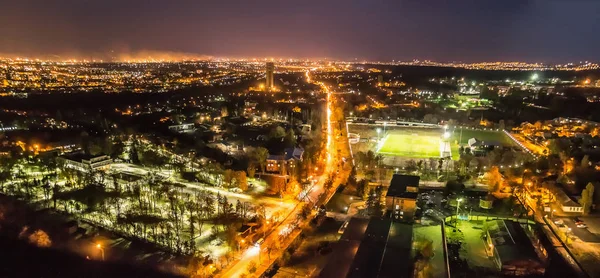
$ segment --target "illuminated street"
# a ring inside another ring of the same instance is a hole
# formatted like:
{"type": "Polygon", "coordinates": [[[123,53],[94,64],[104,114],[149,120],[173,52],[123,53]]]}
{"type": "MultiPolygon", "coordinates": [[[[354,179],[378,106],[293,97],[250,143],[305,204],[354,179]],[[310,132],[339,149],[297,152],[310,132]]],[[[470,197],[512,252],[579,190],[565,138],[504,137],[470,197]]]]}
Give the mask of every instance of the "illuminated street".
{"type": "MultiPolygon", "coordinates": [[[[271,254],[271,260],[268,260],[268,256],[265,252],[267,246],[273,245],[275,241],[278,241],[282,235],[289,238],[289,240],[284,239],[281,250],[284,251],[286,245],[300,232],[295,230],[295,227],[303,225],[303,223],[297,223],[295,216],[301,211],[301,206],[297,205],[288,215],[287,218],[271,231],[269,233],[260,246],[260,254],[257,252],[246,253],[235,265],[220,275],[220,277],[239,277],[246,272],[248,265],[253,261],[259,262],[261,266],[268,266],[278,258],[279,254],[271,254]],[[295,232],[290,234],[289,229],[295,232]]],[[[338,168],[339,158],[337,155],[331,155],[337,153],[336,149],[344,147],[339,142],[343,142],[345,137],[333,140],[332,111],[334,103],[332,94],[327,86],[320,82],[315,82],[320,86],[327,97],[327,112],[326,116],[327,124],[326,155],[325,171],[318,177],[317,181],[308,195],[308,200],[317,200],[319,196],[324,192],[324,185],[328,178],[337,171],[342,169],[338,168]]],[[[336,174],[332,188],[335,189],[347,176],[344,170],[344,174],[336,174]]],[[[267,270],[267,267],[259,267],[257,275],[267,270]]],[[[306,75],[308,82],[312,81],[308,71],[306,75]]]]}
{"type": "Polygon", "coordinates": [[[597,15],[600,1],[524,1],[520,0],[424,3],[420,1],[253,1],[71,1],[55,3],[30,0],[4,2],[0,11],[0,238],[2,244],[0,277],[273,278],[304,277],[344,278],[397,277],[417,278],[488,277],[596,277],[600,270],[600,65],[597,15]]]}

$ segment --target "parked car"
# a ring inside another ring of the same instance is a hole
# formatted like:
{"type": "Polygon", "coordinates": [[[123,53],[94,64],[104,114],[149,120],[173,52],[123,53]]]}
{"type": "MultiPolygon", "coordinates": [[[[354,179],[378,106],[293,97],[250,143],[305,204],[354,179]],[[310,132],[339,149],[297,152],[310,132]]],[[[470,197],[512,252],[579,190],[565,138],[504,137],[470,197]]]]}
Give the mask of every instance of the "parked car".
{"type": "Polygon", "coordinates": [[[242,193],[243,191],[242,189],[235,187],[234,188],[230,188],[229,191],[231,192],[238,193],[242,193]]]}
{"type": "Polygon", "coordinates": [[[555,220],[554,223],[558,225],[563,225],[564,223],[565,222],[561,219],[557,219],[559,220],[555,220]]]}
{"type": "Polygon", "coordinates": [[[576,224],[577,228],[587,228],[587,225],[583,223],[578,223],[576,224]]]}
{"type": "Polygon", "coordinates": [[[349,223],[349,220],[347,220],[340,228],[338,231],[339,234],[343,234],[345,230],[349,223]]]}

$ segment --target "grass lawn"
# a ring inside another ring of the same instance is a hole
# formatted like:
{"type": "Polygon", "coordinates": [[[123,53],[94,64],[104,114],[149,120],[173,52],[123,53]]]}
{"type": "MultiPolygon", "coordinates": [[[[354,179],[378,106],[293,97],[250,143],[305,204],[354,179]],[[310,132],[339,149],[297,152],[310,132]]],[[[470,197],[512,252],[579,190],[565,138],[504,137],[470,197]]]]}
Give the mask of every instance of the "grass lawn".
{"type": "MultiPolygon", "coordinates": [[[[440,158],[440,142],[442,134],[444,133],[443,129],[411,128],[397,128],[388,130],[386,137],[383,139],[382,146],[376,151],[381,154],[411,158],[440,158]]],[[[455,129],[451,131],[450,144],[452,157],[455,161],[459,158],[458,145],[467,145],[470,138],[475,138],[482,141],[492,141],[499,142],[506,146],[514,146],[516,145],[507,135],[500,131],[492,131],[465,129],[455,129]]]]}
{"type": "Polygon", "coordinates": [[[378,152],[385,155],[393,155],[414,158],[421,158],[440,157],[440,135],[413,133],[408,132],[404,133],[394,133],[387,135],[378,152]]]}
{"type": "Polygon", "coordinates": [[[487,131],[483,130],[461,129],[455,129],[452,133],[452,142],[455,146],[457,142],[462,145],[467,145],[469,138],[475,138],[481,141],[492,141],[499,142],[506,146],[514,146],[516,145],[504,132],[500,131],[487,131]],[[462,131],[462,136],[460,135],[462,131]]]}

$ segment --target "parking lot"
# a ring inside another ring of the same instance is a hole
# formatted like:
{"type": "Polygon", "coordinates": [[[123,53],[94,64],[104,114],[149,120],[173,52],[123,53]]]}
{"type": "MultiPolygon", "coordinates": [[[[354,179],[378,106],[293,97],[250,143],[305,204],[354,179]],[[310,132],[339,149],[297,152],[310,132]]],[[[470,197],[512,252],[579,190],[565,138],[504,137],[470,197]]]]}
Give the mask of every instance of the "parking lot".
{"type": "Polygon", "coordinates": [[[432,190],[426,190],[428,191],[423,191],[418,195],[417,200],[417,206],[421,209],[421,213],[431,209],[434,209],[439,211],[443,211],[443,209],[447,203],[447,198],[445,198],[442,191],[432,190]]]}

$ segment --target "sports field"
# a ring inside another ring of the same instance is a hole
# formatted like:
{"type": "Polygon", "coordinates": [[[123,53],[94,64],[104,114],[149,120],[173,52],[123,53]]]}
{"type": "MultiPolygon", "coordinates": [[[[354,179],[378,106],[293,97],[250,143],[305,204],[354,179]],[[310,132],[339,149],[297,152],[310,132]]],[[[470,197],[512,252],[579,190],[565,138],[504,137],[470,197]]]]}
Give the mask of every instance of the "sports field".
{"type": "Polygon", "coordinates": [[[412,128],[402,128],[398,129],[394,129],[389,131],[385,138],[383,138],[378,150],[379,154],[399,156],[414,158],[422,158],[441,157],[441,149],[446,148],[446,152],[449,150],[449,146],[445,145],[441,138],[443,132],[438,129],[412,128]]]}
{"type": "Polygon", "coordinates": [[[440,136],[434,136],[410,134],[389,134],[383,140],[381,147],[378,151],[378,153],[389,155],[394,155],[415,158],[421,158],[440,157],[440,136]]]}
{"type": "Polygon", "coordinates": [[[450,152],[453,159],[458,159],[459,155],[458,151],[459,145],[465,146],[470,138],[475,138],[481,141],[494,141],[506,146],[514,146],[515,144],[511,139],[502,132],[466,129],[462,129],[462,135],[460,129],[451,130],[449,139],[443,140],[443,129],[419,128],[395,128],[387,131],[385,136],[378,145],[377,152],[384,155],[398,156],[410,158],[439,158],[443,152],[450,152]]]}
{"type": "Polygon", "coordinates": [[[501,131],[493,131],[466,129],[457,129],[452,131],[452,142],[456,144],[467,145],[470,138],[475,138],[481,141],[493,141],[498,142],[502,145],[507,146],[516,146],[515,142],[513,141],[501,131]]]}

